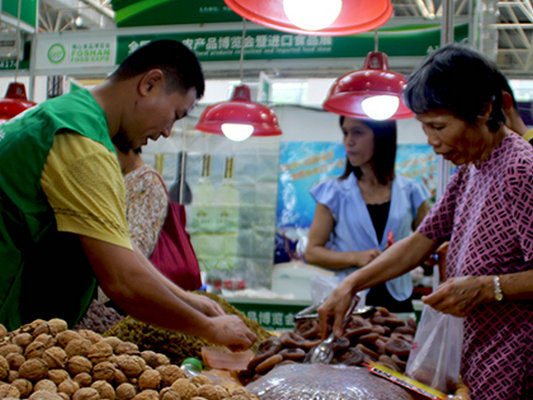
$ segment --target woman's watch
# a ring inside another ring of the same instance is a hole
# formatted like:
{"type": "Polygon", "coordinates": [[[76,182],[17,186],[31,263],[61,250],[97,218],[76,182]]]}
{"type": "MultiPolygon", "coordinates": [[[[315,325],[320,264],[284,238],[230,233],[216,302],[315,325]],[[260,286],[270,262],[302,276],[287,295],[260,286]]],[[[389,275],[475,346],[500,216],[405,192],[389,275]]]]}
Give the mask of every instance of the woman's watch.
{"type": "Polygon", "coordinates": [[[500,277],[496,275],[495,277],[494,275],[494,296],[495,300],[499,302],[499,301],[503,300],[503,292],[501,288],[500,279],[500,277]]]}

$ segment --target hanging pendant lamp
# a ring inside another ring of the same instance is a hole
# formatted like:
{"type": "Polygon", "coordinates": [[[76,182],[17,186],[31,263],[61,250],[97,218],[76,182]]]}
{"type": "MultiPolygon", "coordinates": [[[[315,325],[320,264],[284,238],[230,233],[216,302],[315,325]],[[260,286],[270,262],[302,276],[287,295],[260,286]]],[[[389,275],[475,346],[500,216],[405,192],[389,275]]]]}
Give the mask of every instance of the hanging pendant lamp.
{"type": "Polygon", "coordinates": [[[393,12],[391,0],[257,0],[224,0],[227,6],[237,14],[255,23],[277,30],[297,34],[333,36],[342,36],[360,33],[372,30],[382,25],[389,20],[393,12]]]}
{"type": "Polygon", "coordinates": [[[24,84],[16,82],[11,82],[8,87],[5,97],[0,99],[0,123],[12,118],[27,109],[37,104],[36,103],[27,99],[25,88],[24,84]]]}
{"type": "Polygon", "coordinates": [[[206,132],[216,134],[223,134],[233,141],[242,141],[251,136],[272,136],[281,135],[281,130],[275,113],[267,106],[257,103],[251,101],[250,88],[246,85],[240,85],[235,87],[231,100],[215,104],[207,107],[202,114],[195,129],[206,132]]]}
{"type": "Polygon", "coordinates": [[[406,79],[404,75],[389,70],[387,55],[381,51],[368,52],[363,69],[348,73],[340,77],[334,82],[324,103],[322,108],[334,113],[357,118],[378,120],[411,118],[414,114],[403,102],[402,91],[406,84],[406,79]]]}
{"type": "MultiPolygon", "coordinates": [[[[235,87],[230,101],[218,103],[207,107],[201,115],[195,129],[209,133],[218,134],[222,134],[231,140],[236,141],[241,141],[245,140],[251,136],[276,136],[282,134],[276,115],[270,108],[262,104],[251,101],[251,92],[249,86],[242,84],[235,87]]],[[[243,80],[243,65],[245,33],[245,19],[243,19],[243,25],[240,61],[240,71],[241,83],[243,80]]]]}

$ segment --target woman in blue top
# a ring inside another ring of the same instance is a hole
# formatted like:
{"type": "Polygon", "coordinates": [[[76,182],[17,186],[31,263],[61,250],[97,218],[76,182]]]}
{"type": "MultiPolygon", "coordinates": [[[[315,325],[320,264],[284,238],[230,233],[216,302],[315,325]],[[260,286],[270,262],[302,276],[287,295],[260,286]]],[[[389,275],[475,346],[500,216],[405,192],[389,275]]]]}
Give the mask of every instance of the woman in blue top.
{"type": "MultiPolygon", "coordinates": [[[[408,236],[422,220],[429,209],[427,201],[429,193],[423,186],[414,180],[394,173],[397,131],[395,121],[382,121],[364,120],[341,116],[340,121],[347,158],[344,172],[338,179],[331,179],[319,184],[310,191],[317,202],[314,218],[309,232],[305,258],[308,263],[326,268],[334,271],[339,280],[343,279],[357,268],[365,266],[387,247],[389,238],[401,239],[408,236]]],[[[366,297],[367,304],[383,306],[394,312],[408,312],[413,310],[410,299],[412,292],[411,276],[407,274],[371,288],[366,297]]]]}

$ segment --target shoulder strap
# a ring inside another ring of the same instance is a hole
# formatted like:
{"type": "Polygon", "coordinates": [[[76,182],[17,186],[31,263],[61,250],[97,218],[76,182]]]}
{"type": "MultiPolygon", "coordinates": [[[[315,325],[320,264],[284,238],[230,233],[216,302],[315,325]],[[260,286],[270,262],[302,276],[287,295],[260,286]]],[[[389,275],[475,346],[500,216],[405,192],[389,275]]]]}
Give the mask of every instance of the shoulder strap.
{"type": "Polygon", "coordinates": [[[140,174],[136,179],[138,179],[147,174],[154,174],[160,181],[164,189],[166,194],[169,201],[171,201],[170,195],[168,191],[167,187],[162,176],[155,170],[151,169],[148,170],[140,174]]]}

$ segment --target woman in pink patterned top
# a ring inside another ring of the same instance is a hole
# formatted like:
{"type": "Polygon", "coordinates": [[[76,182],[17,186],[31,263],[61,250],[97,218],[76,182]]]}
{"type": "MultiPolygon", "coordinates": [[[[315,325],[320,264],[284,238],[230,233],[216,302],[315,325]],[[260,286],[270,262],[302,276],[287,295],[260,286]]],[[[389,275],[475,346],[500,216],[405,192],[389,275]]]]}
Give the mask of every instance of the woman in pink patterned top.
{"type": "Polygon", "coordinates": [[[502,108],[502,89],[496,67],[477,52],[463,45],[450,44],[432,53],[409,78],[404,94],[409,107],[414,111],[434,151],[459,166],[442,196],[432,208],[416,232],[392,246],[364,268],[353,273],[341,283],[319,309],[322,332],[326,335],[328,318],[334,317],[333,329],[337,336],[342,333],[342,318],[356,292],[405,273],[416,266],[445,241],[450,241],[446,262],[446,281],[431,294],[422,298],[424,302],[440,311],[464,318],[464,340],[461,373],[464,381],[470,389],[473,400],[500,400],[533,399],[533,148],[519,135],[505,127],[505,117],[502,108]]]}

